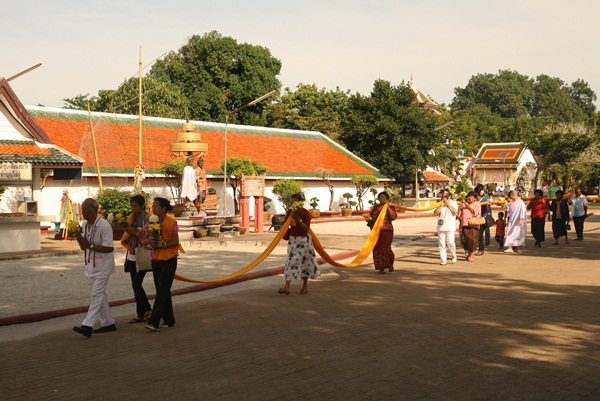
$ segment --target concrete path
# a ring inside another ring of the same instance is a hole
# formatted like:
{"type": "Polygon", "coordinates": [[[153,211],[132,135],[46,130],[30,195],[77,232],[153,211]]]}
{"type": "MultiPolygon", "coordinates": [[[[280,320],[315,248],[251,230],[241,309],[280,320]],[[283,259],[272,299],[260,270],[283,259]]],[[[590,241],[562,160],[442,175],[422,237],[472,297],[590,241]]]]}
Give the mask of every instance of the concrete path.
{"type": "MultiPolygon", "coordinates": [[[[283,277],[274,276],[174,298],[177,327],[146,334],[141,325],[126,323],[133,314],[132,304],[113,308],[119,331],[95,335],[88,340],[70,330],[82,321],[82,314],[33,323],[0,327],[0,400],[120,400],[125,399],[222,400],[600,400],[600,246],[600,217],[594,216],[586,221],[585,241],[553,246],[549,237],[541,250],[530,246],[521,254],[502,254],[492,247],[472,264],[464,261],[440,267],[435,237],[412,241],[435,230],[435,218],[408,219],[395,221],[396,272],[376,276],[370,260],[356,269],[324,267],[322,277],[309,283],[309,294],[298,295],[299,283],[293,283],[290,296],[276,294],[283,277]]],[[[75,255],[0,261],[0,317],[89,303],[89,287],[83,273],[81,254],[75,255]]],[[[187,246],[178,273],[200,278],[211,278],[241,267],[264,249],[270,234],[250,234],[244,241],[187,246]]],[[[360,248],[369,231],[362,221],[314,224],[313,229],[331,253],[360,248]]],[[[110,279],[109,292],[110,299],[131,298],[127,276],[121,270],[110,279]]],[[[282,265],[286,247],[278,247],[261,269],[282,265]]],[[[151,280],[147,279],[146,288],[152,288],[151,280]]]]}

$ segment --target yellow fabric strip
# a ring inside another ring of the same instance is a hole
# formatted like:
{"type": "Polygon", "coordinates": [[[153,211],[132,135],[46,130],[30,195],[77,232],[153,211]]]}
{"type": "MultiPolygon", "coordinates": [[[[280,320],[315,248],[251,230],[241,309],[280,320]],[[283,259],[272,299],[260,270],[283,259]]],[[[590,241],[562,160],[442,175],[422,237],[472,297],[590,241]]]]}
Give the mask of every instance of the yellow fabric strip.
{"type": "Polygon", "coordinates": [[[195,280],[176,274],[174,278],[177,280],[192,283],[212,283],[225,281],[239,276],[251,270],[264,260],[272,252],[288,230],[291,223],[291,215],[285,222],[280,230],[271,243],[256,259],[246,266],[228,275],[217,279],[205,280],[195,280]]]}

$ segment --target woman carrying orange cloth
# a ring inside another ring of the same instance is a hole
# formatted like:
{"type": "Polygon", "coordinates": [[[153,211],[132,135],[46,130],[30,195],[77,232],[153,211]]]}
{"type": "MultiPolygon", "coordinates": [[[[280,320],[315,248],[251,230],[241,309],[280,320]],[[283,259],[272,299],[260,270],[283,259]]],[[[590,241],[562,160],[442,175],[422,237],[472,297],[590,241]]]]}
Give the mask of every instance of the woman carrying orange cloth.
{"type": "MultiPolygon", "coordinates": [[[[397,218],[397,214],[394,208],[388,206],[386,215],[380,230],[379,238],[373,250],[373,258],[375,269],[377,270],[377,274],[385,274],[385,269],[389,269],[389,272],[393,272],[394,268],[395,255],[393,252],[391,247],[394,235],[394,228],[391,222],[397,218]]],[[[378,203],[374,205],[370,213],[371,221],[376,221],[384,205],[389,203],[389,194],[386,192],[382,192],[378,194],[378,203]]]]}
{"type": "Polygon", "coordinates": [[[312,239],[308,232],[310,228],[311,218],[310,214],[307,209],[302,206],[306,198],[303,193],[297,193],[290,196],[294,206],[286,212],[286,220],[291,216],[294,218],[290,229],[288,246],[287,251],[287,257],[284,270],[285,285],[277,291],[281,294],[289,295],[291,280],[297,280],[301,279],[304,282],[299,294],[306,294],[308,291],[307,283],[309,278],[316,279],[320,274],[312,239]]]}

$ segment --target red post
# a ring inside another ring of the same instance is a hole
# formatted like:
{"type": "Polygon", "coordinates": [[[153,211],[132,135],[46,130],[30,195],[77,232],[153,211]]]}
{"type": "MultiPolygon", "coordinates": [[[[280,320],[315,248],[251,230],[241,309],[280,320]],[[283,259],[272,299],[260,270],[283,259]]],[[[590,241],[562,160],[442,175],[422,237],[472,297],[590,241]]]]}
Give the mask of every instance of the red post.
{"type": "Polygon", "coordinates": [[[240,227],[244,227],[248,229],[249,229],[250,225],[249,206],[249,196],[240,196],[240,210],[241,220],[240,227]]]}
{"type": "Polygon", "coordinates": [[[264,232],[264,209],[263,211],[264,203],[264,196],[256,196],[255,199],[254,219],[254,223],[255,233],[260,233],[264,232]]]}

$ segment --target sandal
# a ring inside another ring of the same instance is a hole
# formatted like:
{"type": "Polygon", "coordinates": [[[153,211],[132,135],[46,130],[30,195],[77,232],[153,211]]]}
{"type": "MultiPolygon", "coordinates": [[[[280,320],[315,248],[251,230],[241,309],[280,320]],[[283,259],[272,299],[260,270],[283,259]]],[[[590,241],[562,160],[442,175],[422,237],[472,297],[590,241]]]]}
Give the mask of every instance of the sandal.
{"type": "Polygon", "coordinates": [[[132,318],[128,323],[138,323],[146,321],[151,317],[152,311],[147,311],[143,314],[145,315],[141,318],[139,317],[132,318]]]}
{"type": "Polygon", "coordinates": [[[145,321],[141,318],[139,317],[135,317],[131,319],[128,323],[139,323],[145,321]]]}
{"type": "Polygon", "coordinates": [[[378,272],[376,274],[382,275],[380,274],[385,274],[385,272],[382,268],[382,270],[378,270],[378,272]]]}
{"type": "Polygon", "coordinates": [[[485,252],[483,251],[479,251],[474,255],[479,256],[480,256],[484,255],[485,252]]]}
{"type": "Polygon", "coordinates": [[[392,265],[391,267],[390,265],[389,270],[390,273],[394,271],[394,267],[392,265]]]}
{"type": "Polygon", "coordinates": [[[301,291],[299,293],[299,294],[303,294],[302,295],[307,293],[308,291],[307,287],[306,289],[301,289],[301,291]]]}
{"type": "Polygon", "coordinates": [[[290,291],[283,288],[279,288],[278,291],[279,294],[283,294],[288,295],[290,294],[290,291]]]}

